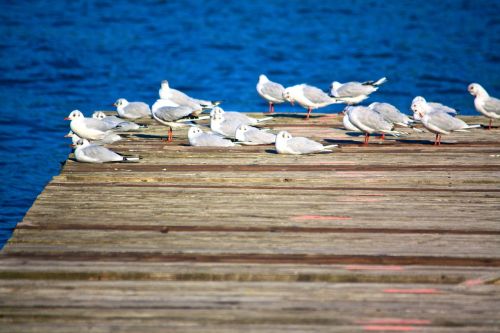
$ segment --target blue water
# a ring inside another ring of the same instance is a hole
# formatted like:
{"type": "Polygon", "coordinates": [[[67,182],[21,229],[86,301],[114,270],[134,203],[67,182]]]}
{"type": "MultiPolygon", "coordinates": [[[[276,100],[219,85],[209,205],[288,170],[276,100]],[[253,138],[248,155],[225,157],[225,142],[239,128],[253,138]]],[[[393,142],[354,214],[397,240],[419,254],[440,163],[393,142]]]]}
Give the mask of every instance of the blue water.
{"type": "MultiPolygon", "coordinates": [[[[160,81],[167,78],[174,87],[201,98],[224,100],[225,109],[248,111],[265,111],[267,106],[254,91],[259,73],[266,73],[270,79],[289,85],[305,82],[327,89],[331,81],[367,80],[387,76],[390,80],[369,101],[387,101],[406,111],[413,96],[418,95],[453,106],[465,114],[474,114],[472,98],[466,91],[467,83],[478,81],[489,91],[500,95],[500,1],[472,0],[427,1],[373,0],[327,1],[323,0],[181,1],[138,1],[134,4],[103,0],[94,1],[2,1],[0,6],[0,162],[2,173],[0,188],[0,248],[53,174],[57,174],[69,151],[64,135],[68,130],[68,124],[62,120],[72,109],[79,109],[88,114],[94,110],[106,108],[119,97],[150,102],[156,99],[160,81]]],[[[341,107],[337,105],[325,109],[336,113],[341,107]]]]}

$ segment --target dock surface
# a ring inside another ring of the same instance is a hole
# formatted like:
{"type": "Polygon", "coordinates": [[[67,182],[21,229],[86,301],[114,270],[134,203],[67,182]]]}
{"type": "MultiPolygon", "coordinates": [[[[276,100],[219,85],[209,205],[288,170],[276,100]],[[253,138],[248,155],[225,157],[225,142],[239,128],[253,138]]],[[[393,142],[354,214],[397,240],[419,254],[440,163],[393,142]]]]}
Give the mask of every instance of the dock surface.
{"type": "MultiPolygon", "coordinates": [[[[110,146],[119,153],[142,156],[140,163],[112,164],[84,164],[69,159],[40,195],[17,228],[11,240],[0,253],[0,332],[363,332],[367,331],[476,332],[500,332],[500,129],[480,130],[443,136],[441,147],[432,146],[433,133],[413,133],[407,137],[371,137],[369,146],[362,146],[363,137],[342,130],[341,117],[314,113],[308,122],[299,114],[278,114],[267,125],[274,130],[287,130],[295,136],[306,136],[327,144],[340,143],[334,153],[302,156],[277,155],[273,146],[246,146],[222,149],[191,147],[187,145],[186,130],[174,130],[174,143],[160,141],[168,129],[145,119],[151,127],[110,146]]],[[[482,117],[463,117],[469,123],[486,123],[482,117]]]]}

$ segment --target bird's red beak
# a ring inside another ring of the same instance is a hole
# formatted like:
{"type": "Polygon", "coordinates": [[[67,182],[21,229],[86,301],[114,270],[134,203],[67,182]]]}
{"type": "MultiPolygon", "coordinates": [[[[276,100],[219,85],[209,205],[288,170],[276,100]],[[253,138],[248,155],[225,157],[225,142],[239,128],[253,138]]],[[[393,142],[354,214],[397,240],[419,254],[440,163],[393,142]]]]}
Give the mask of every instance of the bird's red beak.
{"type": "Polygon", "coordinates": [[[68,146],[72,148],[76,147],[75,146],[74,144],[69,144],[68,146]]]}
{"type": "Polygon", "coordinates": [[[72,120],[68,117],[65,117],[64,120],[72,120]]]}
{"type": "Polygon", "coordinates": [[[67,134],[63,136],[66,138],[68,138],[71,137],[67,134]]]}
{"type": "Polygon", "coordinates": [[[294,105],[294,101],[290,101],[290,103],[293,107],[294,105]]]}

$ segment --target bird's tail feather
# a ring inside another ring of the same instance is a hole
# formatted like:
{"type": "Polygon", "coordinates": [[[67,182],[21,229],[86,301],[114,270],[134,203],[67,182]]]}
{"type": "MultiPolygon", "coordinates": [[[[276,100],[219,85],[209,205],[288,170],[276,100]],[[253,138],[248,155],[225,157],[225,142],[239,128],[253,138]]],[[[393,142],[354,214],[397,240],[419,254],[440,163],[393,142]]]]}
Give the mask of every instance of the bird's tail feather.
{"type": "Polygon", "coordinates": [[[274,118],[272,117],[264,117],[266,118],[261,118],[257,120],[257,123],[260,123],[266,121],[271,120],[274,118]]]}

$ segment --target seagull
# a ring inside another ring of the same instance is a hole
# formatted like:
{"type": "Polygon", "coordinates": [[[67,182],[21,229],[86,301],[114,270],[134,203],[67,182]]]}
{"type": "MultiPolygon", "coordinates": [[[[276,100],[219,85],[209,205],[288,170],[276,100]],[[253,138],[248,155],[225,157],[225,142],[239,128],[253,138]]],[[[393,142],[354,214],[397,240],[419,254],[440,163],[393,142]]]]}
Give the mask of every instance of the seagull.
{"type": "Polygon", "coordinates": [[[379,113],[367,107],[361,106],[357,106],[353,107],[349,107],[346,109],[346,113],[350,122],[356,127],[360,130],[365,133],[365,137],[364,144],[368,144],[370,134],[377,133],[388,134],[392,134],[398,136],[404,133],[395,131],[394,130],[394,124],[388,121],[379,113]]]}
{"type": "MultiPolygon", "coordinates": [[[[152,111],[152,115],[155,120],[164,125],[169,127],[167,142],[172,142],[173,132],[173,128],[183,127],[190,126],[189,122],[192,121],[187,117],[195,117],[194,115],[195,113],[192,108],[185,106],[162,106],[158,107],[154,107],[152,111]]],[[[207,118],[200,117],[197,119],[205,119],[207,118]]]]}
{"type": "Polygon", "coordinates": [[[359,103],[368,98],[370,94],[378,90],[379,86],[386,82],[388,80],[384,77],[376,81],[356,82],[340,83],[336,81],[332,82],[330,88],[330,96],[334,97],[349,105],[354,105],[359,103]]]}
{"type": "Polygon", "coordinates": [[[481,125],[469,125],[460,119],[454,117],[446,112],[436,110],[430,106],[423,100],[418,100],[411,105],[415,113],[415,118],[420,119],[425,128],[431,132],[436,134],[435,138],[434,145],[441,145],[441,134],[449,134],[454,131],[468,132],[468,129],[479,127],[481,125]]]}
{"type": "Polygon", "coordinates": [[[93,113],[92,118],[97,119],[101,121],[107,125],[109,129],[113,129],[121,131],[135,131],[141,128],[147,128],[147,125],[140,125],[129,121],[125,121],[121,118],[114,116],[107,116],[103,111],[98,111],[93,113]]]}
{"type": "Polygon", "coordinates": [[[342,103],[338,100],[329,96],[324,92],[320,89],[306,84],[301,84],[286,88],[283,92],[283,98],[288,101],[293,105],[295,101],[303,107],[307,109],[307,114],[306,119],[309,119],[311,113],[313,109],[324,107],[336,103],[342,103]]]}
{"type": "Polygon", "coordinates": [[[440,103],[432,102],[427,102],[425,98],[421,96],[416,96],[412,101],[412,105],[418,101],[425,102],[428,106],[432,108],[433,111],[438,111],[447,113],[454,116],[457,115],[457,111],[454,109],[450,107],[444,105],[440,103]]]}
{"type": "Polygon", "coordinates": [[[405,127],[409,127],[413,122],[413,120],[394,106],[388,103],[373,102],[367,107],[371,109],[383,116],[386,121],[405,127]]]}
{"type": "Polygon", "coordinates": [[[296,155],[303,154],[307,154],[323,152],[332,152],[331,148],[339,146],[337,145],[332,145],[324,146],[320,143],[304,137],[292,137],[292,135],[286,131],[282,131],[277,134],[276,139],[275,145],[276,149],[279,154],[292,154],[296,155]]]}
{"type": "Polygon", "coordinates": [[[344,128],[348,131],[357,132],[363,132],[359,128],[353,125],[349,119],[349,116],[346,111],[342,113],[344,113],[343,120],[343,124],[344,128]]]}
{"type": "Polygon", "coordinates": [[[225,118],[225,113],[215,113],[209,118],[211,119],[210,123],[210,127],[212,131],[230,139],[235,139],[236,129],[242,124],[239,120],[230,118],[228,119],[225,118]]]}
{"type": "Polygon", "coordinates": [[[478,83],[473,83],[468,86],[468,90],[472,96],[475,96],[474,103],[476,110],[480,113],[489,118],[489,124],[488,129],[492,129],[492,119],[500,119],[500,100],[494,97],[490,97],[486,90],[478,83]]]}
{"type": "Polygon", "coordinates": [[[257,145],[274,144],[276,140],[276,136],[275,134],[264,131],[257,128],[242,124],[242,125],[238,126],[235,133],[235,138],[243,144],[248,145],[257,145]]]}
{"type": "Polygon", "coordinates": [[[111,129],[110,131],[107,125],[101,121],[97,119],[91,118],[85,118],[82,112],[78,110],[73,110],[65,120],[71,120],[70,127],[72,131],[80,137],[84,139],[91,140],[101,140],[105,137],[110,136],[114,134],[111,129]]]}
{"type": "MultiPolygon", "coordinates": [[[[113,133],[109,133],[111,134],[105,136],[101,139],[97,140],[89,140],[91,143],[100,145],[107,144],[111,144],[115,142],[119,141],[123,138],[121,136],[113,133]]],[[[64,136],[64,137],[73,139],[72,140],[72,144],[75,145],[81,138],[76,134],[72,131],[70,129],[69,133],[64,136]]]]}
{"type": "Polygon", "coordinates": [[[269,105],[269,109],[268,113],[274,113],[274,104],[280,104],[285,102],[283,95],[285,88],[280,84],[269,80],[265,74],[260,74],[258,83],[256,87],[258,94],[263,98],[268,101],[269,105]]]}
{"type": "Polygon", "coordinates": [[[125,157],[118,154],[107,148],[95,144],[91,144],[88,140],[84,139],[77,140],[76,147],[74,153],[76,160],[80,162],[95,163],[118,162],[124,162],[137,161],[140,159],[137,157],[125,157]]]}
{"type": "Polygon", "coordinates": [[[218,107],[214,107],[210,112],[210,116],[213,116],[215,114],[222,114],[224,115],[224,119],[228,119],[238,121],[242,124],[247,125],[256,125],[262,122],[273,119],[272,117],[267,117],[259,119],[251,117],[239,112],[224,111],[222,108],[218,107]]]}
{"type": "Polygon", "coordinates": [[[147,104],[142,102],[128,102],[125,98],[120,98],[112,105],[116,106],[119,117],[129,119],[136,119],[146,117],[151,117],[151,110],[147,104]]]}
{"type": "Polygon", "coordinates": [[[160,99],[169,100],[181,106],[189,106],[195,108],[196,110],[200,110],[197,115],[203,111],[203,109],[210,109],[216,106],[222,102],[220,101],[209,101],[193,98],[180,91],[176,89],[170,88],[169,84],[167,80],[163,80],[160,87],[159,92],[160,99]]]}
{"type": "Polygon", "coordinates": [[[237,145],[231,141],[220,136],[212,133],[206,133],[202,131],[199,127],[194,126],[189,129],[188,134],[188,139],[191,146],[208,147],[232,147],[237,145]]]}

